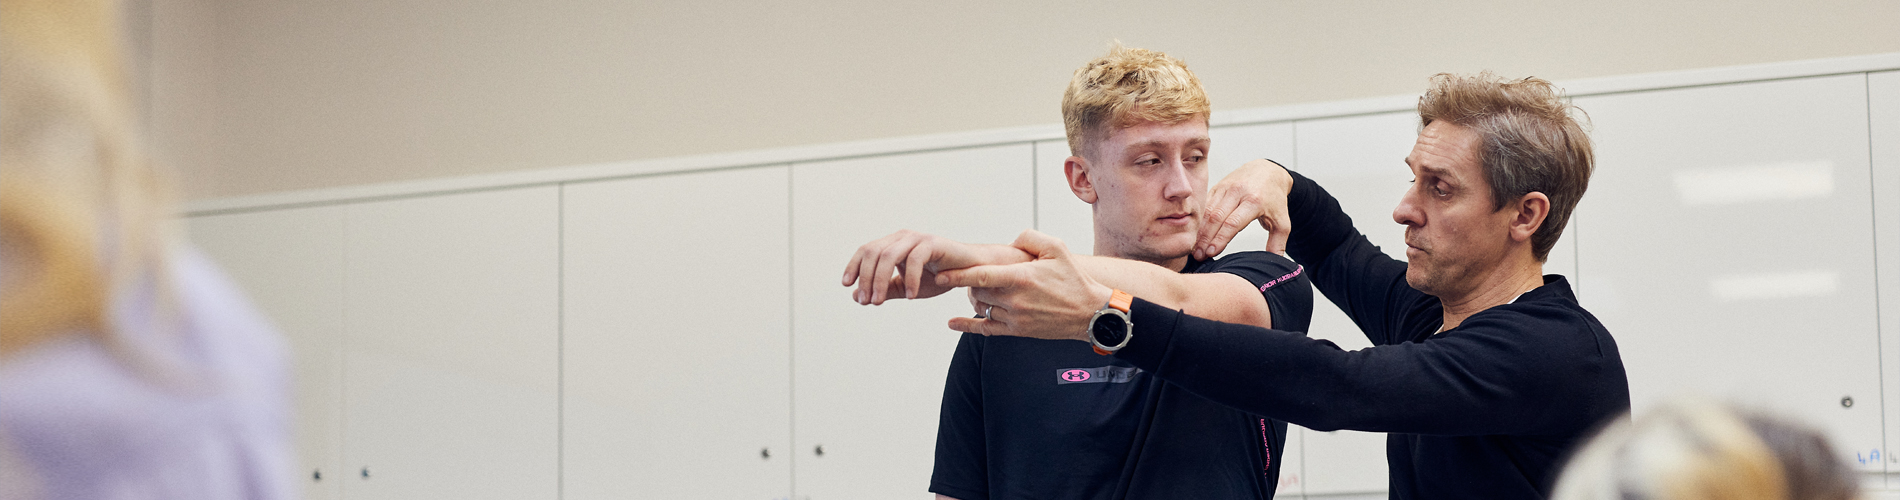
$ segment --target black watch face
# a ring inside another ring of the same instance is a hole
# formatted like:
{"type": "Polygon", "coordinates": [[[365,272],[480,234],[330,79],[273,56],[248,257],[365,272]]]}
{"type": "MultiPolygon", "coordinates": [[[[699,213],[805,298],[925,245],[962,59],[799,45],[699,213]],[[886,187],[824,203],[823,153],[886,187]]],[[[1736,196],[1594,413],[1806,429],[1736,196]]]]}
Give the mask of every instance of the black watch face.
{"type": "Polygon", "coordinates": [[[1120,316],[1112,314],[1103,314],[1096,319],[1092,326],[1094,336],[1096,340],[1104,345],[1113,346],[1120,344],[1127,334],[1128,325],[1120,316]]]}

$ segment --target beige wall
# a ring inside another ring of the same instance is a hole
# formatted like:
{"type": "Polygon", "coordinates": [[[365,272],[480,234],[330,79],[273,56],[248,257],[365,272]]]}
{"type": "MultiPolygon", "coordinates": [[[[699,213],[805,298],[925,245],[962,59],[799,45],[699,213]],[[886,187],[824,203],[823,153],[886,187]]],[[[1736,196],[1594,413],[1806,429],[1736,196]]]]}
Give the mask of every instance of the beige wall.
{"type": "Polygon", "coordinates": [[[150,0],[150,114],[157,146],[183,173],[188,196],[195,199],[333,186],[1059,122],[1058,100],[1070,72],[1115,39],[1186,59],[1208,85],[1216,110],[1413,93],[1432,72],[1481,70],[1566,79],[1900,51],[1900,2],[1889,0],[1822,2],[1609,0],[1582,2],[1463,1],[967,2],[580,0],[561,2],[438,0],[150,0]]]}

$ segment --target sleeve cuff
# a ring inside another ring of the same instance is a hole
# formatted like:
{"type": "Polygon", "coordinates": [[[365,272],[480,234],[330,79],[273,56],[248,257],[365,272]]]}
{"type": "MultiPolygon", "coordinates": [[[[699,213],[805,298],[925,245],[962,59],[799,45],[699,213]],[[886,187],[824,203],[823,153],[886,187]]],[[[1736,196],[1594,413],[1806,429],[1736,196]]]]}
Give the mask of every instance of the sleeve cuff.
{"type": "Polygon", "coordinates": [[[1183,313],[1145,300],[1139,297],[1135,297],[1130,307],[1130,319],[1133,326],[1132,336],[1127,345],[1115,353],[1116,357],[1127,361],[1144,370],[1152,372],[1157,371],[1164,360],[1171,344],[1174,329],[1183,313]]]}

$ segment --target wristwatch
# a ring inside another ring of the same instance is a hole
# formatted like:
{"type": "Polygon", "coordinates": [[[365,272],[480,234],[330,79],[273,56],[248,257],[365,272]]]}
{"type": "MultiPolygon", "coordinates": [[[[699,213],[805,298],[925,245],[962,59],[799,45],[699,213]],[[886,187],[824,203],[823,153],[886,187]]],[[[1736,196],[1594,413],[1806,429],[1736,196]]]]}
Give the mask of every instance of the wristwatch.
{"type": "Polygon", "coordinates": [[[1109,355],[1125,347],[1132,338],[1132,323],[1129,313],[1133,297],[1125,291],[1113,290],[1109,301],[1104,307],[1094,313],[1090,321],[1088,336],[1095,352],[1102,355],[1109,355]]]}

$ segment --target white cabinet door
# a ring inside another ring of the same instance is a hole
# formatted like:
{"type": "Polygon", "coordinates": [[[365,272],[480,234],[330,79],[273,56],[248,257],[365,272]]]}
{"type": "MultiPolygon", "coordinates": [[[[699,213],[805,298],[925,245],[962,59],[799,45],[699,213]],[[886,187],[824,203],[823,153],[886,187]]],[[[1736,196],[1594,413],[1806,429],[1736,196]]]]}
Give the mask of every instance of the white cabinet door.
{"type": "Polygon", "coordinates": [[[928,498],[939,407],[948,363],[960,335],[946,327],[948,318],[973,314],[961,291],[924,301],[897,300],[878,307],[858,306],[840,283],[845,265],[858,246],[901,229],[919,230],[963,241],[1007,243],[1032,225],[1032,148],[1022,144],[799,164],[792,166],[792,225],[795,494],[815,500],[928,498]]]}
{"type": "Polygon", "coordinates": [[[551,186],[358,203],[349,207],[347,334],[345,342],[345,460],[352,473],[343,490],[350,500],[438,498],[475,499],[552,499],[558,494],[558,191],[551,186]]]}
{"type": "Polygon", "coordinates": [[[345,208],[331,206],[194,217],[187,220],[192,240],[243,288],[255,305],[270,317],[292,347],[294,390],[293,423],[300,467],[295,471],[305,485],[303,497],[313,500],[340,499],[339,485],[348,478],[342,467],[342,341],[343,337],[345,208]]]}
{"type": "Polygon", "coordinates": [[[683,174],[567,185],[563,195],[563,497],[570,499],[631,498],[700,498],[767,499],[788,497],[791,485],[789,171],[780,166],[683,174]]]}
{"type": "MultiPolygon", "coordinates": [[[[1287,165],[1319,184],[1335,197],[1360,231],[1387,253],[1403,260],[1403,226],[1393,222],[1391,214],[1412,176],[1403,161],[1416,138],[1417,116],[1413,112],[1399,112],[1342,118],[1298,121],[1295,125],[1297,165],[1287,165]]],[[[1352,431],[1321,432],[1300,428],[1304,439],[1304,491],[1310,495],[1386,492],[1388,481],[1384,434],[1352,431]]],[[[1315,290],[1315,311],[1309,336],[1329,340],[1349,351],[1372,346],[1364,334],[1341,310],[1315,290]]]]}
{"type": "MultiPolygon", "coordinates": [[[[1887,473],[1900,473],[1900,456],[1892,452],[1900,449],[1900,381],[1900,346],[1900,70],[1868,75],[1871,150],[1874,185],[1874,214],[1878,268],[1879,297],[1883,379],[1885,392],[1883,399],[1887,445],[1876,459],[1869,450],[1855,450],[1857,460],[1884,460],[1887,473]]],[[[1900,488],[1900,479],[1889,475],[1887,488],[1900,488]]]]}
{"type": "Polygon", "coordinates": [[[1634,410],[1638,415],[1662,402],[1693,395],[1716,397],[1795,416],[1825,429],[1844,456],[1881,447],[1880,372],[1877,338],[1866,78],[1858,74],[1589,97],[1576,100],[1594,119],[1598,168],[1579,210],[1578,267],[1587,274],[1580,298],[1617,339],[1629,377],[1634,410]]]}

